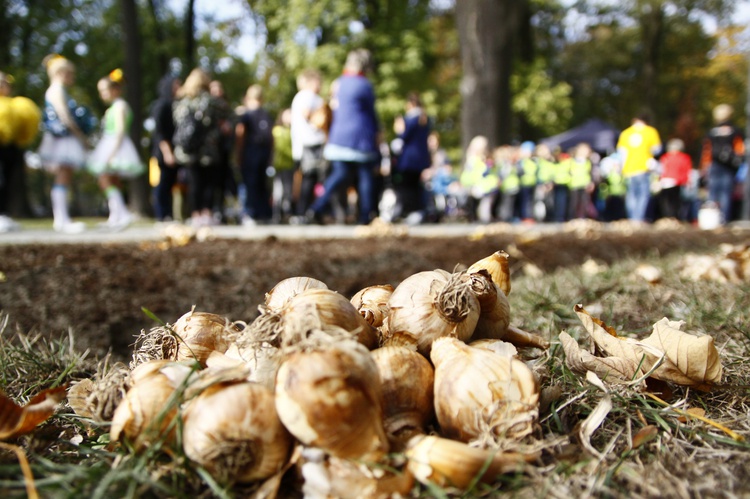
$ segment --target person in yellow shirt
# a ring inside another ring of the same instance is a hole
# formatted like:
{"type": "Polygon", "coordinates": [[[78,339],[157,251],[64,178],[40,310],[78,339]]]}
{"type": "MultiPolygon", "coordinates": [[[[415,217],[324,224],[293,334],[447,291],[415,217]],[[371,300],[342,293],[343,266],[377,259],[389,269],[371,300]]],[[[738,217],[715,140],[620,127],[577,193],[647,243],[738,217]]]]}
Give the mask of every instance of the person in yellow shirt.
{"type": "Polygon", "coordinates": [[[650,197],[650,174],[657,164],[654,156],[660,152],[662,145],[660,137],[656,129],[648,125],[648,118],[645,114],[633,119],[631,126],[623,131],[618,139],[617,148],[623,162],[622,174],[627,184],[627,189],[625,201],[628,218],[640,222],[645,221],[647,209],[650,197]]]}

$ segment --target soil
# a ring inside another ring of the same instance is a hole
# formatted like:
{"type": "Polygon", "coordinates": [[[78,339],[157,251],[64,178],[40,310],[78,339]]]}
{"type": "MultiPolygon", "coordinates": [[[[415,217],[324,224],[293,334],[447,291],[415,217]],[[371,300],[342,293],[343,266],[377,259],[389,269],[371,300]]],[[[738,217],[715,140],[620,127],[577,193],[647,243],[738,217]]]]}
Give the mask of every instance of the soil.
{"type": "Polygon", "coordinates": [[[475,238],[438,238],[386,237],[339,240],[290,240],[270,239],[259,241],[220,240],[176,246],[155,243],[94,245],[0,245],[0,310],[10,316],[7,330],[59,337],[72,331],[75,349],[100,357],[111,349],[115,358],[129,359],[134,338],[142,330],[158,325],[143,309],[147,310],[164,322],[173,323],[195,305],[196,310],[217,313],[233,320],[252,321],[257,315],[265,293],[282,279],[293,276],[310,276],[325,282],[329,287],[349,297],[366,286],[377,284],[397,285],[404,278],[416,272],[438,268],[452,270],[458,265],[466,266],[498,250],[509,250],[513,271],[518,271],[526,263],[532,263],[544,271],[580,264],[591,258],[608,263],[627,257],[659,256],[674,251],[710,251],[723,242],[737,243],[748,241],[748,232],[722,230],[709,232],[690,229],[666,230],[653,227],[630,234],[614,231],[560,231],[531,237],[523,232],[488,234],[475,238]]]}

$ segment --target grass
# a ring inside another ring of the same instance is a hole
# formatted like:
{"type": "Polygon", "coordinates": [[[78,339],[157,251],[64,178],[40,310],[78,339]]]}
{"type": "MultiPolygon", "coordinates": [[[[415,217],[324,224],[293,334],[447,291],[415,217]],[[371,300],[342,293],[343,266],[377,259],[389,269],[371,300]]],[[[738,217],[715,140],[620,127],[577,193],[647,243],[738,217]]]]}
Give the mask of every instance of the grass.
{"type": "MultiPolygon", "coordinates": [[[[680,277],[682,255],[674,254],[664,258],[651,257],[646,261],[662,270],[662,282],[653,285],[635,276],[635,269],[642,261],[622,260],[591,275],[578,267],[565,268],[541,277],[515,274],[510,299],[513,324],[552,339],[551,349],[531,362],[545,389],[537,432],[526,442],[543,450],[542,458],[524,474],[502,476],[493,484],[478,483],[469,492],[416,485],[412,497],[494,497],[501,493],[521,497],[740,497],[750,493],[750,334],[750,286],[688,281],[680,277]],[[587,336],[572,308],[579,303],[624,336],[647,337],[653,324],[663,317],[685,321],[684,330],[714,336],[724,367],[723,384],[708,393],[669,384],[648,384],[648,391],[639,386],[607,385],[607,394],[568,369],[556,335],[565,330],[585,346],[587,336]],[[599,426],[589,435],[581,437],[580,426],[606,396],[613,406],[599,426]],[[703,408],[707,420],[726,426],[745,440],[741,441],[709,423],[680,414],[687,408],[703,408]],[[579,439],[588,438],[597,455],[586,452],[579,439]],[[669,406],[648,395],[654,393],[669,406]]],[[[108,443],[108,426],[83,420],[73,415],[67,406],[31,434],[14,440],[27,453],[41,497],[245,497],[253,488],[225,487],[214,482],[204,470],[194,468],[181,453],[169,455],[156,444],[143,453],[108,443]]],[[[95,362],[74,350],[67,335],[54,341],[18,333],[10,334],[3,325],[0,337],[0,387],[20,404],[40,390],[92,375],[95,362]]],[[[18,462],[12,454],[0,449],[0,486],[8,497],[23,497],[26,491],[18,462]]]]}

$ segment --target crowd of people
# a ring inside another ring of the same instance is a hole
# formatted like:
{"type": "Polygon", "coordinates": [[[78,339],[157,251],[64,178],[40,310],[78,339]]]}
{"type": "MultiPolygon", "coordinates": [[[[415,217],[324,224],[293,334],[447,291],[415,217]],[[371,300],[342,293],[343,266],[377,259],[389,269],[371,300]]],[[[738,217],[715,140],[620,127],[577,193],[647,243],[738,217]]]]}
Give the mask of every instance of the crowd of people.
{"type": "Polygon", "coordinates": [[[496,221],[533,223],[541,221],[556,222],[585,218],[607,221],[626,219],[638,222],[647,222],[662,218],[671,218],[686,222],[696,222],[701,209],[716,210],[721,224],[735,219],[743,196],[742,184],[748,177],[743,132],[732,124],[733,108],[723,103],[713,110],[714,124],[703,141],[700,160],[694,165],[692,158],[685,153],[683,140],[672,138],[664,146],[656,129],[648,124],[648,116],[638,116],[620,135],[615,148],[607,156],[593,150],[588,143],[579,143],[569,150],[550,150],[549,145],[524,142],[517,146],[502,146],[490,151],[486,137],[478,136],[469,143],[462,171],[449,182],[441,181],[439,187],[432,190],[442,199],[437,205],[463,211],[469,218],[484,222],[496,221]]]}
{"type": "Polygon", "coordinates": [[[240,106],[232,109],[221,83],[200,69],[193,69],[184,80],[169,74],[159,83],[158,98],[151,106],[151,161],[145,165],[129,135],[133,114],[122,94],[125,77],[119,68],[100,78],[97,87],[101,100],[108,105],[96,144],[89,144],[96,120],[68,94],[75,82],[75,67],[70,60],[55,54],[45,60],[49,83],[41,111],[27,99],[12,97],[12,76],[0,72],[0,114],[10,126],[0,127],[0,232],[17,229],[19,225],[7,216],[8,175],[23,157],[23,149],[32,143],[39,120],[44,131],[37,153],[53,180],[50,194],[54,230],[71,234],[85,230],[85,224],[72,220],[67,210],[74,171],[84,168],[98,179],[109,213],[102,230],[121,230],[132,222],[121,180],[138,177],[150,168],[154,217],[160,222],[184,220],[194,226],[235,223],[250,227],[263,223],[368,223],[375,218],[411,224],[464,219],[484,223],[499,221],[514,223],[561,222],[577,219],[652,221],[662,217],[694,222],[701,207],[715,207],[725,223],[735,218],[739,184],[747,176],[743,134],[732,122],[732,107],[723,104],[714,109],[715,125],[706,135],[699,164],[694,164],[680,139],[668,140],[665,147],[646,115],[635,118],[611,151],[595,151],[585,142],[565,151],[530,142],[492,147],[487,137],[475,136],[456,165],[448,157],[416,92],[407,96],[403,114],[392,123],[394,139],[387,143],[375,110],[375,92],[369,77],[372,64],[370,52],[360,49],[349,52],[340,73],[323,97],[321,73],[307,69],[296,76],[297,92],[289,107],[279,112],[275,121],[265,106],[262,86],[249,85],[240,106]]]}

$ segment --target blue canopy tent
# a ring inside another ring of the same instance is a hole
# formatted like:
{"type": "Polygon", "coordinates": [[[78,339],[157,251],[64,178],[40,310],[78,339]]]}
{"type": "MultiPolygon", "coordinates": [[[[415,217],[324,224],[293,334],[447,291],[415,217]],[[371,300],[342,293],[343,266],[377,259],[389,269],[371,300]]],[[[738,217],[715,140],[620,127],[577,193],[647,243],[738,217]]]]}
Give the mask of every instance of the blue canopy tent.
{"type": "Polygon", "coordinates": [[[603,154],[609,154],[615,151],[617,140],[621,131],[601,120],[593,118],[587,121],[581,125],[557,135],[539,141],[554,149],[558,147],[563,151],[567,151],[578,144],[583,142],[587,143],[596,151],[603,154]]]}

